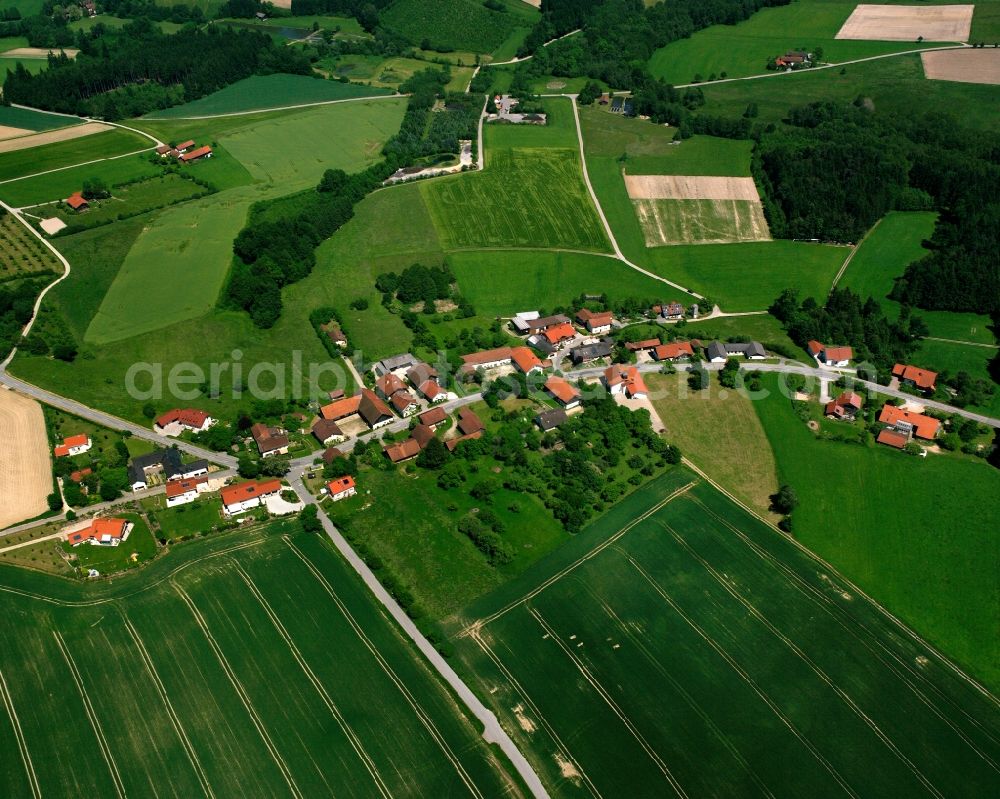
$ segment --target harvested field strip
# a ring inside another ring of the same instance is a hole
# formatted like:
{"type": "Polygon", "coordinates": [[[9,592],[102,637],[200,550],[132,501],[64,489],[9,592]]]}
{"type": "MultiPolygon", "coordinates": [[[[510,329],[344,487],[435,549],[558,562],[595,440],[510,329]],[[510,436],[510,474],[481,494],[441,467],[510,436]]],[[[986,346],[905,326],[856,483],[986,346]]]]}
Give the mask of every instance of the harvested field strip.
{"type": "Polygon", "coordinates": [[[900,5],[870,5],[862,4],[857,6],[836,35],[836,39],[846,39],[894,41],[961,42],[968,41],[975,5],[904,6],[900,5]]]}
{"type": "Polygon", "coordinates": [[[28,129],[0,125],[0,140],[4,140],[32,134],[35,132],[28,129]]]}
{"type": "Polygon", "coordinates": [[[509,603],[509,589],[474,604],[482,618],[456,640],[459,651],[509,729],[530,740],[537,767],[557,785],[570,766],[602,795],[823,795],[827,794],[980,795],[1000,776],[1000,727],[995,700],[982,694],[938,656],[823,565],[738,508],[707,484],[699,483],[662,507],[633,503],[636,520],[624,534],[605,537],[571,570],[563,557],[550,557],[546,577],[519,603],[509,603]],[[615,757],[629,760],[627,772],[611,766],[615,757]],[[658,685],[654,694],[640,686],[658,685]]]}
{"type": "Polygon", "coordinates": [[[676,244],[705,244],[747,241],[771,241],[769,231],[760,201],[728,200],[633,200],[633,205],[644,235],[646,246],[652,247],[676,244]]]}
{"type": "Polygon", "coordinates": [[[91,122],[52,130],[0,141],[0,153],[7,153],[32,148],[43,145],[75,139],[111,130],[112,127],[101,123],[91,122]]]}
{"type": "Polygon", "coordinates": [[[928,79],[993,85],[1000,84],[1000,49],[992,48],[952,50],[921,53],[921,58],[925,76],[928,79]]]}
{"type": "Polygon", "coordinates": [[[53,489],[48,439],[41,407],[36,401],[0,388],[0,441],[4,441],[4,453],[0,466],[0,529],[44,513],[48,508],[46,499],[53,489]]]}
{"type": "Polygon", "coordinates": [[[661,199],[684,200],[732,200],[759,201],[759,197],[753,178],[746,177],[693,176],[671,175],[631,175],[625,174],[624,178],[629,197],[634,200],[652,200],[661,199]]]}

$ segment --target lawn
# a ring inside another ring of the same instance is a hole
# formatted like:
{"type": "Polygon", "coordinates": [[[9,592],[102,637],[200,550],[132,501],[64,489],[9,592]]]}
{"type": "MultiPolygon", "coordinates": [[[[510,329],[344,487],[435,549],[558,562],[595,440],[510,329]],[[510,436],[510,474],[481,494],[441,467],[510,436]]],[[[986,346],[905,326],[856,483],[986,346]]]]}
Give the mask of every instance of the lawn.
{"type": "Polygon", "coordinates": [[[487,168],[483,173],[467,174],[420,183],[420,189],[445,249],[471,249],[489,247],[534,247],[608,251],[608,243],[583,181],[577,153],[572,150],[538,149],[490,150],[487,154],[487,168]]]}
{"type": "Polygon", "coordinates": [[[153,112],[145,119],[164,119],[245,113],[286,106],[383,95],[389,93],[381,89],[298,75],[274,74],[243,79],[207,96],[185,104],[153,112]]]}
{"type": "MultiPolygon", "coordinates": [[[[596,104],[578,109],[588,160],[592,156],[606,156],[616,158],[624,154],[628,160],[644,156],[673,157],[674,150],[671,146],[676,130],[666,126],[652,124],[647,121],[611,113],[596,104]]],[[[701,151],[701,146],[695,142],[720,142],[713,137],[696,136],[677,146],[677,153],[693,144],[692,148],[701,151]]],[[[698,164],[703,167],[711,163],[713,159],[699,159],[698,164]]],[[[736,146],[738,142],[732,141],[727,146],[736,146]]]]}
{"type": "Polygon", "coordinates": [[[474,0],[439,0],[433,3],[426,3],[421,0],[398,0],[380,14],[379,20],[382,25],[406,38],[413,44],[427,49],[428,45],[445,50],[460,50],[481,53],[496,53],[501,61],[510,47],[506,44],[514,36],[523,37],[538,18],[537,12],[524,3],[524,11],[512,8],[504,13],[489,9],[474,0]]]}
{"type": "Polygon", "coordinates": [[[19,222],[11,214],[5,213],[0,218],[0,283],[31,275],[42,273],[62,273],[62,268],[50,251],[19,222]]]}
{"type": "Polygon", "coordinates": [[[967,371],[972,377],[985,380],[993,385],[994,393],[988,405],[980,408],[969,408],[1000,419],[1000,385],[993,381],[988,370],[988,364],[997,354],[996,348],[929,340],[925,339],[921,343],[919,348],[912,359],[915,364],[938,372],[947,371],[953,375],[960,371],[967,371]]]}
{"type": "Polygon", "coordinates": [[[796,0],[789,5],[760,10],[747,20],[734,25],[714,25],[658,49],[649,60],[648,66],[653,75],[673,84],[686,84],[697,80],[696,75],[707,81],[711,76],[736,77],[765,73],[768,60],[794,49],[803,49],[813,52],[822,47],[822,63],[839,62],[876,55],[933,46],[932,43],[838,40],[834,37],[857,4],[848,0],[796,0]]]}
{"type": "Polygon", "coordinates": [[[133,513],[119,513],[117,517],[127,519],[133,523],[134,527],[127,540],[114,547],[97,546],[89,544],[81,544],[74,548],[64,541],[61,545],[64,551],[74,557],[76,566],[84,570],[95,569],[102,574],[114,574],[134,568],[154,558],[157,553],[157,545],[145,521],[140,515],[133,513]]]}
{"type": "Polygon", "coordinates": [[[8,711],[0,715],[0,738],[15,754],[2,774],[5,796],[30,794],[25,763],[32,766],[42,795],[143,795],[153,783],[161,796],[321,795],[336,791],[352,795],[455,794],[469,790],[487,797],[506,794],[513,779],[409,643],[386,618],[354,573],[340,560],[327,540],[299,533],[291,522],[182,545],[140,572],[109,583],[79,584],[5,567],[0,578],[5,613],[0,624],[0,665],[8,711]],[[16,742],[8,721],[15,713],[19,723],[16,742]]]}
{"type": "Polygon", "coordinates": [[[996,627],[1000,606],[996,566],[996,531],[1000,525],[1000,473],[985,463],[941,455],[916,458],[878,445],[869,447],[817,439],[777,390],[773,380],[764,381],[772,396],[754,403],[777,461],[779,481],[793,486],[801,503],[792,515],[796,539],[836,567],[892,612],[996,689],[1000,682],[996,627]]]}
{"type": "Polygon", "coordinates": [[[201,498],[196,502],[169,508],[164,507],[151,514],[156,525],[155,533],[159,537],[174,541],[190,536],[209,533],[223,521],[221,501],[217,497],[201,498]]]}
{"type": "Polygon", "coordinates": [[[747,316],[724,317],[707,320],[689,321],[683,335],[710,341],[714,339],[725,340],[737,336],[747,336],[762,343],[767,347],[772,343],[781,346],[790,351],[797,351],[802,360],[807,360],[807,354],[795,345],[784,330],[780,322],[769,314],[764,313],[747,316]]]}
{"type": "Polygon", "coordinates": [[[674,290],[610,257],[576,253],[535,250],[498,250],[452,252],[447,261],[457,278],[460,290],[483,317],[510,316],[520,311],[533,310],[569,304],[582,294],[607,295],[611,301],[637,297],[653,300],[668,296],[674,290]]]}
{"type": "Polygon", "coordinates": [[[47,174],[0,184],[0,197],[11,206],[20,207],[66,198],[75,191],[80,191],[85,180],[96,178],[104,181],[105,185],[112,186],[144,177],[152,177],[161,173],[161,168],[150,162],[147,153],[129,157],[119,158],[78,167],[72,167],[47,174]]]}
{"type": "MultiPolygon", "coordinates": [[[[257,183],[166,209],[152,219],[130,251],[86,334],[87,342],[106,345],[203,315],[214,306],[231,264],[233,240],[244,225],[249,208],[255,201],[315,186],[325,169],[337,167],[357,172],[375,158],[380,144],[397,129],[403,111],[402,100],[380,103],[361,103],[344,106],[327,106],[287,117],[256,122],[221,139],[226,150],[249,171],[257,183]],[[136,298],[147,296],[154,291],[158,299],[153,309],[136,302],[136,298]],[[319,125],[331,132],[318,139],[310,135],[319,125]],[[165,283],[161,276],[169,271],[173,278],[165,283]],[[343,124],[348,117],[354,122],[350,126],[343,124]]],[[[191,164],[194,175],[202,164],[191,164]]]]}
{"type": "Polygon", "coordinates": [[[93,160],[134,152],[152,147],[152,142],[135,133],[117,128],[70,140],[38,146],[30,149],[0,154],[0,182],[47,170],[58,169],[93,160]]]}
{"type": "Polygon", "coordinates": [[[688,459],[739,499],[763,515],[769,515],[770,495],[778,490],[777,472],[773,453],[750,398],[744,392],[722,389],[714,376],[709,389],[697,392],[688,389],[686,374],[682,372],[674,376],[648,375],[646,379],[654,407],[666,427],[668,439],[677,446],[688,459]]]}
{"type": "Polygon", "coordinates": [[[543,147],[574,148],[578,147],[575,121],[571,101],[567,99],[548,99],[542,102],[547,118],[545,126],[484,123],[484,143],[487,153],[487,164],[492,151],[510,148],[539,148],[543,147]]]}
{"type": "MultiPolygon", "coordinates": [[[[932,236],[937,215],[932,212],[893,212],[883,218],[864,240],[838,284],[841,288],[850,288],[863,296],[871,296],[878,300],[890,315],[897,316],[900,308],[898,303],[887,298],[894,285],[894,279],[904,273],[906,266],[928,254],[921,243],[932,236]]],[[[992,344],[995,340],[988,315],[917,310],[915,312],[925,320],[932,336],[992,344]]]]}
{"type": "Polygon", "coordinates": [[[633,496],[522,577],[466,609],[451,627],[459,659],[474,686],[506,724],[555,796],[595,795],[614,796],[811,796],[869,792],[873,795],[917,795],[940,786],[968,796],[988,792],[995,776],[988,762],[998,751],[995,705],[951,670],[947,662],[907,634],[829,568],[741,510],[703,481],[688,488],[692,473],[677,469],[633,496]]]}

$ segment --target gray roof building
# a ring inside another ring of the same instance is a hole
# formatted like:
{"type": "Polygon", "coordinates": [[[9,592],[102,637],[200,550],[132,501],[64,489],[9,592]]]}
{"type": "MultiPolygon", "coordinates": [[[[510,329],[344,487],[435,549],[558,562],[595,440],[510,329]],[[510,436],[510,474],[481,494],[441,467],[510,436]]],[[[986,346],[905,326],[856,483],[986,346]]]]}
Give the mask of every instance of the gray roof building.
{"type": "Polygon", "coordinates": [[[543,432],[547,432],[558,427],[567,421],[568,416],[565,410],[561,408],[557,408],[540,413],[533,420],[543,432]]]}
{"type": "Polygon", "coordinates": [[[374,365],[374,369],[377,376],[381,376],[387,373],[396,371],[397,369],[409,368],[421,362],[410,353],[403,353],[398,355],[393,356],[380,360],[374,365]]]}
{"type": "Polygon", "coordinates": [[[569,351],[569,355],[573,363],[577,365],[602,358],[610,357],[613,349],[613,344],[611,339],[605,339],[594,344],[584,345],[575,348],[569,351]]]}

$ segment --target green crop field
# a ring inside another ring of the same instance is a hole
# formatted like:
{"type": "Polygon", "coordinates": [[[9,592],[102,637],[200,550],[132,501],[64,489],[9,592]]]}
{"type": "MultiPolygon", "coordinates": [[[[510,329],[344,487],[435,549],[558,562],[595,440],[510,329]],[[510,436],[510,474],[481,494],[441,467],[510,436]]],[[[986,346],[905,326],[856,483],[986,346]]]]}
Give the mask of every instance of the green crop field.
{"type": "Polygon", "coordinates": [[[71,166],[88,161],[116,156],[153,147],[151,141],[135,133],[117,128],[74,139],[40,146],[25,150],[14,151],[0,154],[0,182],[39,172],[71,166]]]}
{"type": "Polygon", "coordinates": [[[0,598],[5,608],[1,625],[0,683],[4,699],[0,737],[10,755],[1,774],[4,795],[144,795],[196,796],[371,794],[502,795],[518,788],[452,699],[324,539],[303,535],[288,523],[270,532],[232,535],[186,545],[141,572],[90,587],[5,567],[0,574],[0,598]]]}
{"type": "Polygon", "coordinates": [[[380,15],[380,22],[386,27],[402,35],[415,45],[425,46],[424,42],[443,49],[462,50],[480,53],[496,52],[501,61],[507,54],[505,45],[515,36],[522,39],[538,17],[537,13],[525,3],[523,11],[513,8],[505,13],[490,10],[474,0],[438,0],[433,3],[426,3],[421,0],[398,0],[380,15]]]}
{"type": "Polygon", "coordinates": [[[21,128],[34,131],[49,130],[79,123],[80,120],[76,117],[38,111],[25,108],[18,108],[11,106],[0,106],[0,125],[21,128]]]}
{"type": "MultiPolygon", "coordinates": [[[[257,182],[252,186],[237,188],[161,211],[147,226],[131,250],[87,332],[87,342],[105,344],[146,333],[202,315],[214,306],[231,262],[232,243],[244,223],[252,202],[316,185],[325,169],[337,167],[356,172],[377,156],[381,143],[397,129],[403,112],[402,101],[328,106],[254,124],[221,138],[226,150],[248,169],[257,182]],[[331,133],[317,139],[307,134],[321,125],[331,133]],[[153,293],[159,298],[153,309],[139,299],[153,293]],[[171,281],[163,281],[164,274],[172,275],[171,281]],[[341,124],[350,117],[352,125],[341,124]]],[[[189,165],[195,175],[202,164],[189,165]]]]}
{"type": "MultiPolygon", "coordinates": [[[[852,289],[862,295],[875,297],[892,316],[898,314],[900,305],[886,297],[894,286],[894,279],[902,275],[907,265],[927,255],[928,251],[922,247],[922,241],[931,238],[937,214],[930,212],[895,212],[885,216],[863,241],[841,279],[839,286],[852,289]]],[[[926,322],[932,336],[992,344],[996,339],[990,330],[990,317],[980,314],[917,310],[916,313],[926,322]]]]}
{"type": "Polygon", "coordinates": [[[298,75],[275,74],[263,76],[254,76],[234,83],[212,94],[192,102],[151,113],[145,119],[164,119],[244,113],[292,105],[325,102],[388,94],[385,90],[298,75]]]}
{"type": "Polygon", "coordinates": [[[720,77],[737,77],[765,73],[768,60],[794,49],[804,49],[811,52],[822,49],[821,63],[835,63],[877,55],[934,46],[931,42],[837,40],[836,34],[858,4],[849,0],[796,0],[789,5],[759,10],[749,19],[732,26],[715,25],[695,33],[689,38],[672,42],[654,53],[648,65],[653,74],[671,83],[684,84],[692,82],[697,74],[705,81],[713,75],[720,77]]]}
{"type": "Polygon", "coordinates": [[[450,254],[447,259],[462,292],[480,314],[488,317],[512,315],[517,312],[568,304],[582,294],[607,295],[611,301],[635,297],[653,300],[669,295],[674,291],[664,284],[630,268],[613,258],[604,256],[539,250],[512,250],[499,249],[490,251],[463,251],[450,254]]]}
{"type": "Polygon", "coordinates": [[[648,247],[679,244],[717,243],[771,240],[760,202],[741,200],[633,200],[633,207],[643,229],[645,241],[648,247]]]}
{"type": "Polygon", "coordinates": [[[794,486],[801,503],[792,516],[796,538],[860,585],[869,594],[996,689],[1000,682],[996,627],[1000,607],[995,568],[995,531],[1000,525],[1000,513],[996,499],[1000,490],[1000,473],[985,463],[944,455],[917,458],[880,446],[863,447],[859,445],[816,439],[769,378],[764,385],[773,393],[754,404],[775,454],[780,482],[794,486]]]}
{"type": "Polygon", "coordinates": [[[484,173],[468,174],[421,183],[421,191],[439,235],[448,250],[490,247],[537,247],[607,251],[609,246],[583,181],[577,153],[571,150],[541,149],[489,150],[484,173]]]}
{"type": "Polygon", "coordinates": [[[450,626],[457,651],[473,682],[516,737],[555,796],[773,796],[981,794],[994,784],[1000,727],[994,703],[966,682],[933,650],[913,639],[830,569],[684,470],[675,470],[622,503],[572,541],[518,579],[469,607],[450,626]]]}

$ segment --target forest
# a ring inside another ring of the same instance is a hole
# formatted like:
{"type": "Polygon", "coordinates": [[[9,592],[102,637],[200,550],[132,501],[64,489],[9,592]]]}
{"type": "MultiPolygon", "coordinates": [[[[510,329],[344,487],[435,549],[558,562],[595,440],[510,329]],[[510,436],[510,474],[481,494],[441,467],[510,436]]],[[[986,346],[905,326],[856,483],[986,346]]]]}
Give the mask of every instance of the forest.
{"type": "Polygon", "coordinates": [[[161,102],[177,101],[175,92],[148,91],[141,94],[149,107],[142,108],[134,91],[128,97],[127,110],[118,106],[118,94],[128,87],[151,83],[162,88],[183,86],[183,102],[199,98],[251,75],[276,72],[311,74],[308,58],[294,48],[276,46],[267,35],[210,26],[204,30],[186,28],[172,35],[163,35],[149,20],[141,19],[127,25],[120,36],[102,40],[99,52],[88,54],[82,51],[74,61],[64,57],[51,60],[49,69],[32,76],[19,62],[4,84],[4,101],[65,113],[102,117],[111,120],[122,118],[124,112],[134,114],[154,110],[161,102]]]}

